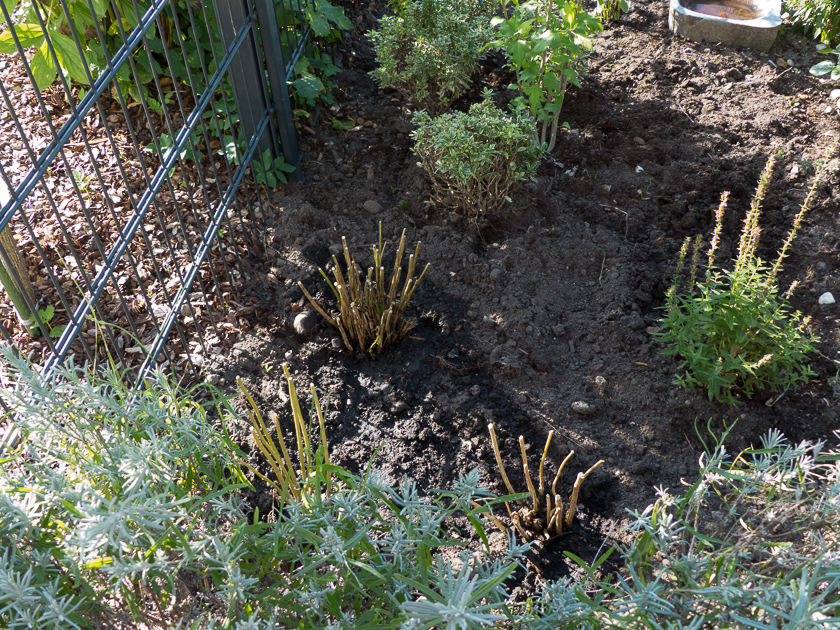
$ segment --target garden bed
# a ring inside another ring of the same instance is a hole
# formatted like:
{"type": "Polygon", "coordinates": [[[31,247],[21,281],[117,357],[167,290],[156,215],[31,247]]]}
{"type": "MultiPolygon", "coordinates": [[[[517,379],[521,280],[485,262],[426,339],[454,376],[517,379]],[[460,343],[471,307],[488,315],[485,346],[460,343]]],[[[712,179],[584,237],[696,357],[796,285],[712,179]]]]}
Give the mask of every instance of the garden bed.
{"type": "MultiPolygon", "coordinates": [[[[259,325],[241,336],[228,356],[207,360],[209,380],[229,390],[239,375],[263,411],[276,410],[291,432],[281,363],[288,362],[299,386],[313,382],[330,396],[327,430],[333,459],[353,471],[363,471],[371,460],[394,481],[408,473],[424,488],[448,487],[459,473],[478,467],[483,483],[504,493],[486,426],[494,423],[514,487],[524,491],[517,440],[523,434],[534,471],[549,431],[555,431],[546,466],[553,473],[570,450],[576,451],[561,482],[566,493],[577,473],[604,459],[582,488],[578,520],[570,533],[544,543],[533,557],[535,574],[553,578],[567,570],[562,551],[572,551],[588,561],[621,535],[628,509],[639,510],[653,502],[657,485],[679,492],[684,480],[692,480],[705,444],[735,423],[727,445],[736,453],[773,427],[793,440],[829,438],[840,426],[837,385],[840,307],[817,303],[825,291],[840,297],[838,171],[827,173],[782,272],[782,285],[801,282],[791,299],[821,339],[811,364],[817,375],[805,388],[765,394],[730,408],[672,384],[678,364],[653,337],[684,237],[702,233],[708,244],[721,192],[732,191],[718,260],[733,258],[744,214],[768,157],[784,150],[763,208],[761,256],[769,260],[784,239],[814,177],[814,161],[840,138],[838,115],[826,98],[830,88],[807,72],[819,60],[811,40],[784,33],[767,54],[715,44],[696,44],[673,36],[667,29],[667,1],[642,2],[598,36],[582,86],[569,92],[561,116],[570,124],[536,174],[499,213],[468,220],[430,202],[429,186],[412,152],[410,112],[397,93],[380,90],[369,75],[375,59],[363,29],[376,25],[372,15],[364,15],[346,39],[335,104],[312,115],[302,131],[305,182],[276,195],[269,217],[267,265],[248,287],[259,300],[259,325]],[[293,322],[306,307],[298,282],[327,303],[332,297],[319,273],[344,238],[366,268],[380,223],[392,257],[404,227],[410,245],[421,240],[420,264],[432,263],[408,310],[418,321],[414,336],[373,359],[351,356],[336,331],[319,319],[311,333],[296,333],[293,322]]],[[[485,85],[502,91],[511,76],[490,59],[476,79],[472,100],[485,85]]],[[[246,442],[245,425],[236,433],[246,442]]]]}

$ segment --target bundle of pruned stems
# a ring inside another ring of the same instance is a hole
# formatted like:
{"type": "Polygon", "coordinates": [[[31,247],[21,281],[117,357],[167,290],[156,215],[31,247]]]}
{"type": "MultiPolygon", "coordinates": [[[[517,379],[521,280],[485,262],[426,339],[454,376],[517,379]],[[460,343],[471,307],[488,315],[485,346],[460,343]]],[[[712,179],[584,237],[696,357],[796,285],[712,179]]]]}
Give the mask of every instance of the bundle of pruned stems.
{"type": "Polygon", "coordinates": [[[278,415],[274,412],[269,412],[269,418],[273,423],[280,448],[279,452],[259,410],[241,378],[237,377],[237,384],[251,407],[247,412],[252,424],[251,434],[257,446],[268,462],[275,476],[275,481],[262,474],[246,461],[239,461],[275,490],[281,506],[285,504],[290,494],[297,503],[307,496],[320,495],[320,488],[309,487],[322,481],[326,487],[326,497],[330,495],[331,475],[328,470],[324,477],[314,474],[318,466],[330,466],[327,444],[324,417],[314,383],[310,386],[314,409],[319,422],[321,444],[317,451],[313,451],[308,429],[301,410],[296,390],[287,365],[282,364],[287,383],[292,411],[299,467],[297,472],[285,443],[279,423],[278,415]]]}
{"type": "MultiPolygon", "coordinates": [[[[568,508],[564,511],[564,502],[557,490],[557,484],[566,465],[574,454],[573,449],[564,459],[555,476],[549,493],[544,483],[544,464],[554,432],[552,430],[548,435],[539,467],[539,488],[535,488],[530,474],[524,438],[519,435],[519,442],[525,477],[532,504],[530,509],[524,501],[518,501],[523,507],[516,511],[511,511],[508,503],[505,504],[516,529],[526,541],[530,541],[540,534],[559,535],[565,530],[571,529],[581,486],[586,478],[605,462],[599,460],[584,473],[578,473],[569,500],[568,508]],[[541,503],[544,496],[545,502],[541,503]]],[[[510,483],[503,464],[493,423],[489,424],[488,429],[490,433],[493,448],[502,478],[508,491],[512,494],[517,494],[510,483]]]]}
{"type": "Polygon", "coordinates": [[[403,231],[390,280],[386,282],[383,258],[382,227],[380,222],[378,246],[373,246],[374,263],[365,277],[361,275],[355,258],[350,254],[345,237],[341,237],[347,270],[346,280],[337,260],[333,255],[334,284],[323,269],[319,269],[335,296],[339,306],[339,316],[335,318],[330,316],[313,298],[300,281],[298,284],[310,303],[328,322],[339,330],[345,345],[351,352],[378,353],[386,346],[408,336],[413,328],[415,320],[404,320],[405,310],[418,284],[422,279],[430,265],[425,267],[419,277],[413,278],[420,247],[418,241],[414,254],[409,256],[408,269],[401,290],[400,283],[402,272],[401,264],[405,251],[406,230],[403,231]]]}

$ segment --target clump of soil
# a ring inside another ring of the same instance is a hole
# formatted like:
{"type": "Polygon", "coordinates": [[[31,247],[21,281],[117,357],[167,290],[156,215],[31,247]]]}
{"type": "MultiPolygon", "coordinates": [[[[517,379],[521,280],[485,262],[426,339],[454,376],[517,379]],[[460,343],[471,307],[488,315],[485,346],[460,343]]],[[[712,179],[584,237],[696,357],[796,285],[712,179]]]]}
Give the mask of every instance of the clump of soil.
{"type": "MultiPolygon", "coordinates": [[[[264,411],[276,410],[292,430],[280,364],[287,361],[300,386],[312,382],[329,394],[328,432],[333,461],[362,472],[371,460],[395,480],[407,473],[427,488],[448,486],[462,472],[477,467],[486,485],[504,494],[486,427],[494,423],[514,487],[524,488],[517,437],[524,436],[535,471],[548,431],[555,431],[545,468],[555,471],[571,449],[575,451],[563,481],[570,488],[576,474],[605,459],[582,487],[576,523],[570,532],[546,542],[534,560],[537,570],[553,575],[562,570],[562,550],[570,550],[590,561],[605,542],[618,538],[628,509],[639,510],[653,501],[655,485],[679,492],[683,479],[692,480],[705,442],[737,421],[728,441],[732,452],[749,446],[772,427],[794,440],[825,438],[840,427],[836,389],[840,311],[837,305],[819,306],[818,297],[829,290],[840,297],[838,172],[831,172],[821,185],[784,269],[782,284],[800,280],[792,300],[822,339],[812,365],[818,376],[800,390],[764,395],[730,409],[672,384],[678,363],[653,338],[683,238],[700,232],[709,238],[721,192],[732,191],[718,261],[733,257],[741,221],[768,156],[785,151],[764,204],[762,246],[768,259],[782,242],[814,176],[814,161],[839,140],[838,115],[825,97],[831,86],[809,75],[808,68],[819,60],[812,42],[792,33],[781,36],[769,54],[714,44],[697,44],[674,37],[667,29],[667,2],[642,2],[598,36],[582,86],[567,95],[562,116],[570,124],[532,182],[522,187],[500,213],[470,221],[430,202],[429,186],[411,151],[410,111],[397,94],[380,90],[368,74],[375,62],[363,29],[374,21],[366,14],[346,39],[335,105],[317,112],[302,133],[305,181],[277,195],[270,213],[267,258],[250,289],[260,299],[258,325],[239,339],[229,356],[206,360],[212,380],[230,387],[240,375],[264,411]],[[405,227],[409,244],[421,240],[421,264],[432,264],[407,313],[419,319],[413,337],[372,359],[348,354],[336,330],[303,315],[297,333],[293,322],[308,308],[296,283],[300,281],[326,303],[333,299],[317,270],[339,251],[343,235],[362,265],[368,265],[380,222],[391,253],[405,227]],[[783,71],[774,61],[780,57],[793,64],[783,71]],[[353,125],[344,132],[333,120],[353,125]]],[[[475,84],[504,87],[510,76],[490,58],[475,84]]]]}

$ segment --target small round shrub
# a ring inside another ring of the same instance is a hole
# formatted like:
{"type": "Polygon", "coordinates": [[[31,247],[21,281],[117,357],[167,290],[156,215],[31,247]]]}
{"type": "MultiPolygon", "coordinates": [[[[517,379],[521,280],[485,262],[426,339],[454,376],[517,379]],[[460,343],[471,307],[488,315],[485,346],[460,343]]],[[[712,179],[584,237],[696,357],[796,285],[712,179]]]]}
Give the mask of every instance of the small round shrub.
{"type": "Polygon", "coordinates": [[[371,73],[382,86],[396,89],[417,107],[436,113],[447,111],[453,101],[466,91],[483,49],[490,40],[489,19],[481,4],[476,2],[452,5],[436,0],[420,0],[406,5],[397,16],[382,17],[380,29],[371,34],[379,67],[371,73]]]}
{"type": "Polygon", "coordinates": [[[412,119],[416,126],[414,151],[431,180],[435,193],[454,207],[472,215],[499,210],[517,186],[534,175],[542,156],[542,150],[534,141],[534,118],[521,108],[508,115],[489,102],[489,94],[485,92],[485,100],[470,107],[469,113],[455,112],[432,118],[427,112],[417,112],[412,119]]]}

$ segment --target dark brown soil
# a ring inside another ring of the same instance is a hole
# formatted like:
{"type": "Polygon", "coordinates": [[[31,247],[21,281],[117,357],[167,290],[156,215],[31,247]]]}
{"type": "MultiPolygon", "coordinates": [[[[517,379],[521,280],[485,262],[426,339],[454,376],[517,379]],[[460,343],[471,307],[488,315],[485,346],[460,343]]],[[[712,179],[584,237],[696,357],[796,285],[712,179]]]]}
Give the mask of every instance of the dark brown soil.
{"type": "MultiPolygon", "coordinates": [[[[503,493],[488,435],[487,423],[495,423],[514,486],[525,491],[517,440],[523,434],[534,471],[549,430],[556,431],[546,464],[552,475],[570,449],[576,452],[563,479],[565,495],[576,473],[603,459],[606,463],[585,483],[573,532],[545,543],[534,567],[552,576],[562,571],[562,551],[572,551],[591,561],[600,547],[619,537],[628,509],[640,510],[653,501],[656,485],[679,492],[682,480],[692,480],[705,441],[735,424],[727,444],[735,452],[756,443],[769,428],[778,428],[793,441],[825,438],[840,427],[837,393],[832,387],[840,356],[840,307],[817,304],[824,291],[840,297],[840,193],[836,169],[817,189],[815,201],[786,264],[782,283],[801,282],[792,299],[821,338],[812,366],[818,376],[800,390],[763,395],[731,409],[672,384],[678,364],[653,337],[683,238],[699,233],[710,235],[721,191],[731,191],[720,260],[732,257],[743,218],[763,166],[772,154],[785,151],[764,204],[762,254],[769,259],[782,242],[814,176],[813,162],[840,138],[837,111],[829,108],[828,85],[809,75],[808,68],[819,60],[811,40],[784,33],[769,54],[676,38],[667,30],[667,2],[643,0],[599,37],[581,88],[570,90],[562,115],[570,124],[534,181],[523,186],[499,214],[469,221],[429,202],[431,191],[411,152],[410,111],[399,95],[379,89],[367,73],[374,68],[373,52],[362,31],[375,23],[368,14],[348,37],[334,106],[316,113],[302,131],[306,183],[287,187],[269,217],[268,261],[251,286],[262,302],[260,324],[239,339],[229,357],[207,360],[212,380],[228,387],[241,375],[263,411],[278,410],[292,436],[281,364],[288,361],[299,387],[313,383],[330,394],[328,428],[332,458],[351,470],[362,471],[371,459],[394,480],[408,473],[425,488],[446,487],[463,472],[477,467],[485,484],[503,493]],[[418,318],[415,337],[389,349],[374,360],[353,356],[337,342],[338,332],[321,321],[307,337],[294,333],[293,321],[305,307],[297,280],[324,299],[329,293],[318,272],[345,236],[352,252],[367,266],[379,223],[392,251],[404,227],[410,243],[422,240],[421,263],[432,263],[409,311],[418,318]],[[375,215],[362,207],[370,199],[383,206],[375,215]],[[588,415],[572,410],[577,402],[587,403],[588,415]],[[781,58],[792,65],[784,71],[775,61],[781,58]],[[333,122],[353,123],[347,132],[333,122]]],[[[489,60],[476,85],[505,83],[506,75],[489,60]]]]}

